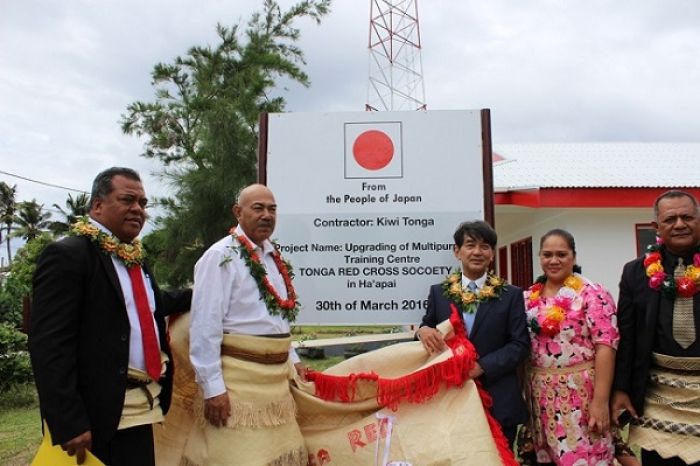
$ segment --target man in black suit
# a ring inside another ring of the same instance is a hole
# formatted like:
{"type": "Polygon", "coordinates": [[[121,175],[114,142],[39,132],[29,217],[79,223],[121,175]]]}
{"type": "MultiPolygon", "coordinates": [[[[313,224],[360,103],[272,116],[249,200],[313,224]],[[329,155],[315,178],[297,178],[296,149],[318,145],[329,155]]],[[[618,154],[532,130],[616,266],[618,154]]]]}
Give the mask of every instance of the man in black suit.
{"type": "Polygon", "coordinates": [[[522,289],[508,284],[488,272],[494,258],[497,239],[496,232],[484,221],[463,222],[454,233],[454,254],[461,263],[461,271],[451,275],[442,283],[431,286],[428,301],[428,309],[416,334],[428,351],[435,352],[444,350],[443,336],[434,328],[437,324],[449,318],[453,306],[457,308],[466,326],[467,334],[477,351],[479,359],[469,376],[480,380],[493,399],[492,415],[500,424],[512,448],[518,425],[526,421],[527,413],[517,375],[517,367],[529,356],[530,342],[526,325],[524,299],[522,289]]]}
{"type": "Polygon", "coordinates": [[[618,309],[618,323],[621,337],[617,354],[611,408],[614,421],[626,409],[634,419],[630,428],[630,442],[642,446],[642,461],[645,466],[700,464],[700,416],[696,407],[700,405],[700,393],[696,388],[700,379],[700,296],[697,289],[700,284],[700,271],[693,271],[700,263],[700,215],[697,198],[686,192],[673,190],[661,194],[654,203],[654,226],[662,244],[651,248],[649,253],[626,264],[621,276],[618,309]]]}
{"type": "Polygon", "coordinates": [[[169,361],[165,314],[189,310],[191,292],[161,293],[146,268],[141,268],[143,256],[137,237],[145,223],[147,200],[138,172],[127,168],[113,167],[97,175],[92,188],[89,217],[75,225],[72,235],[49,245],[39,258],[34,278],[29,348],[39,397],[41,414],[51,434],[54,444],[58,444],[81,465],[88,449],[107,465],[154,465],[152,423],[162,419],[170,404],[173,367],[169,361]]]}

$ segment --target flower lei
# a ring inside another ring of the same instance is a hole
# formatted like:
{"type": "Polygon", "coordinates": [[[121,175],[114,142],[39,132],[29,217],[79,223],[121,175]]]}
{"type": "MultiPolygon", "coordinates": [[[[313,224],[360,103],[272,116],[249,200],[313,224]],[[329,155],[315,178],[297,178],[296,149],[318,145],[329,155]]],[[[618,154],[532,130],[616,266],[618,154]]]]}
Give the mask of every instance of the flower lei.
{"type": "Polygon", "coordinates": [[[106,233],[90,222],[87,216],[78,219],[78,221],[71,226],[70,233],[74,235],[89,237],[105,254],[114,256],[121,260],[127,268],[142,264],[145,257],[145,252],[139,239],[135,239],[130,243],[124,243],[114,236],[106,233]]]}
{"type": "Polygon", "coordinates": [[[542,335],[553,337],[557,335],[561,330],[561,322],[565,319],[566,315],[570,312],[575,299],[584,286],[584,282],[578,275],[572,275],[568,277],[554,298],[553,303],[545,306],[545,300],[542,293],[547,278],[542,274],[528,290],[529,294],[526,305],[528,310],[537,307],[539,308],[537,316],[532,318],[528,323],[532,331],[537,335],[542,335]]]}
{"type": "Polygon", "coordinates": [[[648,284],[651,289],[659,291],[666,297],[673,300],[677,296],[688,298],[694,296],[700,289],[700,248],[693,256],[693,265],[688,265],[683,276],[675,279],[672,273],[666,273],[662,264],[662,259],[661,248],[663,241],[657,237],[656,244],[649,245],[643,262],[645,267],[647,277],[649,277],[648,284]]]}
{"type": "Polygon", "coordinates": [[[470,314],[475,312],[479,303],[492,299],[500,298],[502,292],[507,283],[505,280],[489,272],[487,276],[486,283],[477,294],[469,290],[464,290],[461,283],[462,277],[462,272],[458,270],[447,276],[442,283],[443,295],[449,300],[453,302],[465,312],[470,314]]]}
{"type": "Polygon", "coordinates": [[[297,296],[292,283],[293,274],[291,266],[287,261],[282,258],[279,252],[275,250],[272,255],[274,261],[284,281],[287,292],[287,299],[282,299],[278,292],[274,289],[267,276],[267,272],[261,262],[260,258],[256,253],[253,245],[247,237],[237,235],[232,229],[231,234],[233,239],[238,241],[241,246],[231,248],[238,249],[240,256],[246,264],[259,289],[261,298],[265,303],[270,315],[280,315],[290,322],[294,322],[299,312],[299,304],[296,300],[297,296]]]}

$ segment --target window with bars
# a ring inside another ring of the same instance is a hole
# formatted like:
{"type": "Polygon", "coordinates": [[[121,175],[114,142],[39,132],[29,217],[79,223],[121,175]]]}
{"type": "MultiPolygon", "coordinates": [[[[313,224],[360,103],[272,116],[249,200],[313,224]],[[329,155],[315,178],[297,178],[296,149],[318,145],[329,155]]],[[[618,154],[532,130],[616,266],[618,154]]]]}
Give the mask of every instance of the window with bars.
{"type": "Polygon", "coordinates": [[[639,257],[646,253],[646,248],[650,245],[655,244],[656,240],[656,230],[652,224],[648,223],[642,224],[635,224],[635,231],[636,247],[637,257],[639,257]]]}
{"type": "Polygon", "coordinates": [[[514,285],[523,288],[529,287],[533,282],[532,247],[532,238],[529,237],[510,244],[511,270],[511,277],[510,282],[514,285]]]}
{"type": "Polygon", "coordinates": [[[508,268],[508,259],[507,246],[503,246],[498,249],[498,267],[496,271],[497,275],[509,281],[508,268]]]}

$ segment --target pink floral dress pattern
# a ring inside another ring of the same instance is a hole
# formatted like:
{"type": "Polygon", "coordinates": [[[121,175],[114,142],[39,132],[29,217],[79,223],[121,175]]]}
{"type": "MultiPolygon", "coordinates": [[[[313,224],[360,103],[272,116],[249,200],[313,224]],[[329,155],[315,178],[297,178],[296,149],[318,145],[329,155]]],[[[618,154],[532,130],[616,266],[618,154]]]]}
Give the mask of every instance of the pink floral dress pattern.
{"type": "Polygon", "coordinates": [[[554,297],[530,300],[530,290],[525,291],[526,310],[532,346],[530,383],[535,451],[539,462],[550,462],[564,466],[608,466],[613,464],[614,451],[612,438],[609,432],[602,436],[588,431],[588,407],[593,395],[594,383],[593,364],[596,344],[604,344],[616,349],[619,339],[615,303],[610,293],[601,286],[586,281],[584,286],[574,298],[570,308],[561,323],[560,332],[553,336],[535,333],[530,323],[545,307],[554,303],[554,297]]]}

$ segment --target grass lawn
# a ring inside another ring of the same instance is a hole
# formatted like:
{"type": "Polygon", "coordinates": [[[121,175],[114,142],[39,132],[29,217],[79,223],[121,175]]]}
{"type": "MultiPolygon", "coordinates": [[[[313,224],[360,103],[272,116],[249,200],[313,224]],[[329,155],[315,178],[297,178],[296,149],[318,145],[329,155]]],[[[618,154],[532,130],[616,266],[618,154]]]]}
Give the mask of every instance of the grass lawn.
{"type": "Polygon", "coordinates": [[[0,464],[7,466],[24,466],[30,464],[41,440],[41,428],[39,410],[36,403],[26,406],[8,406],[3,402],[0,406],[0,464]]]}
{"type": "Polygon", "coordinates": [[[402,331],[400,326],[293,326],[291,330],[292,338],[295,340],[320,339],[337,338],[347,336],[375,334],[395,333],[398,331],[402,331]]]}
{"type": "Polygon", "coordinates": [[[338,363],[346,359],[342,356],[333,356],[322,359],[311,359],[302,357],[302,362],[307,366],[318,371],[321,371],[338,363]]]}

